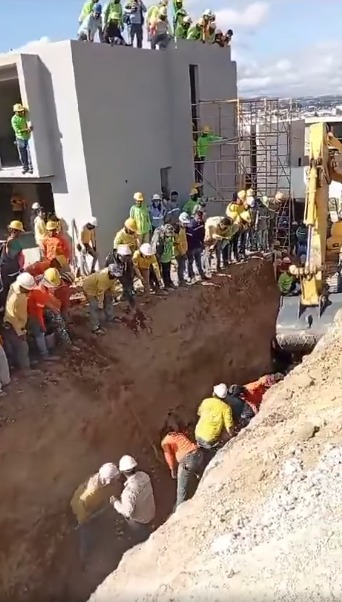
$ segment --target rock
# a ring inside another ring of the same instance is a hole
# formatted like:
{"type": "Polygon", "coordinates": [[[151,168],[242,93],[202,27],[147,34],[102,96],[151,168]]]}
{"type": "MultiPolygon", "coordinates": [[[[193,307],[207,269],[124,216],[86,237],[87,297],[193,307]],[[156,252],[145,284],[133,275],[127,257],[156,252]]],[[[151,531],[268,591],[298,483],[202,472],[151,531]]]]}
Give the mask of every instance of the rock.
{"type": "Polygon", "coordinates": [[[295,431],[295,438],[299,441],[307,441],[314,437],[317,432],[319,431],[319,427],[314,424],[310,422],[305,422],[301,424],[300,424],[296,430],[295,431]]]}

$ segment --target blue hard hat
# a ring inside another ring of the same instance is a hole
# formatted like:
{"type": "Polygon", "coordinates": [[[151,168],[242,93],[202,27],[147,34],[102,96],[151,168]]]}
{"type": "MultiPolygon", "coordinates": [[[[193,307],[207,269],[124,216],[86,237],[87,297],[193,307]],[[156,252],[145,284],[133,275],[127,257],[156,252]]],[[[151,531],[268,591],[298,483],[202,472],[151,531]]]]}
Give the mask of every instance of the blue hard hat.
{"type": "Polygon", "coordinates": [[[96,3],[93,8],[93,12],[101,14],[102,12],[102,5],[100,3],[96,3]]]}

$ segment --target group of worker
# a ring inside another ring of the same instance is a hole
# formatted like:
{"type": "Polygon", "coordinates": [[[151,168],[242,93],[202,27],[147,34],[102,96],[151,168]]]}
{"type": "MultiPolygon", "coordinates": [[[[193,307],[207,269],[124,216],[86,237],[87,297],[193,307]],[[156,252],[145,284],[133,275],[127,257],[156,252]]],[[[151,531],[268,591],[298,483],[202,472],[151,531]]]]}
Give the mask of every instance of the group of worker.
{"type": "MultiPolygon", "coordinates": [[[[214,386],[212,395],[201,402],[198,408],[198,419],[193,437],[177,417],[170,413],[161,432],[161,448],[172,479],[177,481],[175,510],[193,494],[206,467],[217,451],[238,432],[247,425],[259,410],[266,391],[283,378],[283,373],[264,375],[256,381],[240,386],[236,384],[229,386],[223,383],[214,386]]],[[[129,538],[129,546],[140,543],[149,537],[156,512],[156,506],[151,479],[148,474],[139,468],[137,460],[129,455],[125,455],[119,460],[118,467],[113,463],[107,463],[78,487],[72,497],[70,505],[77,522],[77,528],[80,534],[80,550],[82,561],[87,562],[88,529],[96,529],[96,518],[110,508],[123,521],[124,531],[129,538]]]]}
{"type": "Polygon", "coordinates": [[[183,0],[172,0],[172,23],[168,14],[168,0],[161,0],[147,8],[142,0],[128,0],[123,7],[120,0],[109,0],[104,7],[96,0],[87,0],[82,8],[79,18],[78,40],[93,42],[97,33],[101,42],[113,45],[135,46],[142,48],[145,25],[147,37],[152,49],[165,49],[172,38],[179,39],[197,40],[206,43],[210,43],[223,47],[229,45],[233,35],[233,30],[228,30],[225,34],[216,27],[215,14],[209,9],[204,10],[201,17],[194,22],[183,5],[183,0]],[[122,34],[127,26],[127,41],[122,34]]]}

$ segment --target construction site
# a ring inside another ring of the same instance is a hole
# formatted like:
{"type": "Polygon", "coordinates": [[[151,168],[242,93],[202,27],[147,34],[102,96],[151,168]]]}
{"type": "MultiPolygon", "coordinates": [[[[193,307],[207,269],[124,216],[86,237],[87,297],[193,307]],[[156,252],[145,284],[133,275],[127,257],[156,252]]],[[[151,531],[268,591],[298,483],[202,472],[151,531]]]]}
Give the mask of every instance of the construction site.
{"type": "MultiPolygon", "coordinates": [[[[133,320],[123,304],[117,304],[116,313],[121,319],[112,332],[97,340],[88,329],[86,303],[77,299],[72,310],[72,336],[78,349],[67,354],[47,372],[23,381],[14,377],[6,398],[0,400],[0,470],[3,491],[0,518],[0,597],[2,601],[107,602],[117,600],[224,600],[229,595],[253,600],[297,600],[303,593],[314,600],[324,586],[326,598],[339,598],[342,585],[339,568],[342,452],[342,410],[340,406],[342,344],[338,314],[311,354],[306,356],[267,394],[255,419],[218,452],[207,468],[194,497],[174,511],[175,485],[160,454],[160,433],[167,415],[173,412],[187,424],[194,424],[199,402],[210,394],[214,383],[247,383],[273,371],[272,343],[275,339],[280,299],[271,254],[251,258],[195,286],[139,303],[140,321],[133,320]],[[100,519],[95,550],[85,571],[78,553],[78,531],[69,504],[75,489],[105,462],[116,461],[124,454],[133,454],[152,479],[157,511],[152,534],[146,542],[126,552],[122,526],[115,513],[108,512],[100,519]]],[[[282,250],[291,252],[291,221],[302,218],[305,209],[296,206],[291,187],[291,168],[293,164],[292,105],[276,99],[194,100],[191,113],[195,141],[204,123],[224,142],[213,146],[203,169],[203,185],[210,216],[223,215],[228,201],[240,189],[253,188],[256,197],[274,198],[277,192],[283,193],[277,208],[272,235],[282,250]]]]}

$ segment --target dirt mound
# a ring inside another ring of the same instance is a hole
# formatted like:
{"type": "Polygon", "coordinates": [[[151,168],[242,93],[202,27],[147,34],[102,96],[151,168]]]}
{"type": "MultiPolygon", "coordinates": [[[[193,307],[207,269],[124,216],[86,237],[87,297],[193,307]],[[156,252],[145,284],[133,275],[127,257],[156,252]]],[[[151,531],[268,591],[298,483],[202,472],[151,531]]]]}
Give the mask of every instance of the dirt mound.
{"type": "Polygon", "coordinates": [[[341,316],[312,353],[279,384],[270,391],[261,412],[243,432],[220,452],[208,469],[194,498],[185,504],[143,545],[132,550],[125,555],[117,571],[107,578],[90,599],[91,602],[105,602],[124,599],[140,601],[193,599],[224,601],[227,597],[254,600],[299,600],[304,592],[313,600],[331,599],[339,595],[342,585],[338,559],[342,534],[340,525],[342,485],[342,407],[340,401],[342,378],[342,353],[341,316]]]}
{"type": "MultiPolygon", "coordinates": [[[[270,341],[273,335],[278,299],[271,264],[257,260],[232,268],[231,273],[185,291],[175,291],[165,299],[154,299],[142,309],[146,319],[133,321],[123,312],[121,324],[116,324],[102,339],[96,339],[89,333],[83,309],[77,310],[75,316],[77,343],[82,351],[68,357],[62,364],[45,373],[45,377],[12,384],[9,395],[0,405],[0,470],[2,485],[0,520],[1,544],[0,599],[20,602],[38,600],[85,600],[96,587],[115,567],[120,557],[113,558],[110,565],[101,562],[85,573],[79,564],[75,525],[69,510],[69,501],[75,488],[105,461],[118,459],[123,453],[136,454],[142,467],[148,470],[153,479],[159,511],[156,524],[161,523],[170,513],[174,500],[174,484],[156,451],[159,445],[159,431],[169,410],[176,409],[184,420],[193,419],[195,409],[215,381],[243,381],[254,378],[269,368],[270,341]]],[[[152,537],[150,547],[166,533],[163,549],[168,545],[170,526],[179,518],[173,517],[163,531],[152,537]]],[[[122,532],[110,514],[107,537],[120,539],[122,532]]],[[[186,528],[179,538],[176,550],[188,535],[186,528]]]]}

